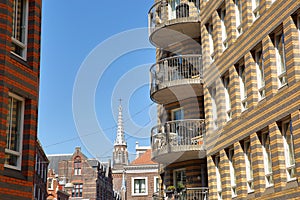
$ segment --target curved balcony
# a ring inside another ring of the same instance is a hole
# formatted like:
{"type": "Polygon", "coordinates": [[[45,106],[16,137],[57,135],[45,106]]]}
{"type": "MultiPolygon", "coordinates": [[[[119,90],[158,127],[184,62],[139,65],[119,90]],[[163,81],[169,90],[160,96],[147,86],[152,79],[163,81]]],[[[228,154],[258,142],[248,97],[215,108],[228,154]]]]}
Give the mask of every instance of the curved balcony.
{"type": "Polygon", "coordinates": [[[188,119],[184,120],[170,121],[164,124],[158,125],[152,128],[151,133],[152,160],[159,163],[170,163],[183,161],[188,160],[204,158],[206,156],[205,143],[205,119],[188,119]]]}
{"type": "Polygon", "coordinates": [[[151,85],[150,92],[150,96],[153,101],[160,104],[165,104],[170,103],[184,99],[192,97],[201,96],[203,93],[202,82],[203,84],[203,71],[201,55],[183,55],[181,56],[176,56],[163,59],[158,62],[151,67],[150,72],[151,85]]]}
{"type": "Polygon", "coordinates": [[[151,43],[158,47],[164,48],[170,44],[185,40],[188,38],[198,38],[200,35],[200,5],[199,0],[162,0],[162,1],[155,3],[150,9],[148,13],[148,18],[149,36],[151,43]]]}

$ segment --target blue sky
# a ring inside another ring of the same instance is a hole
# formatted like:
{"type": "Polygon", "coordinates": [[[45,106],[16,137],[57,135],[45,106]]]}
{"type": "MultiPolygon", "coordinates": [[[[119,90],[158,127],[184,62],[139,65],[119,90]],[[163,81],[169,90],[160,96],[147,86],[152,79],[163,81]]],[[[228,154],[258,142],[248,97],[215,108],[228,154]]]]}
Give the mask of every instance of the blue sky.
{"type": "MultiPolygon", "coordinates": [[[[83,144],[80,139],[74,123],[72,108],[72,98],[74,83],[79,70],[82,64],[96,47],[113,36],[125,31],[147,27],[148,21],[147,13],[154,1],[131,0],[127,1],[104,1],[94,0],[84,1],[74,0],[70,1],[64,0],[43,0],[42,21],[41,71],[40,79],[39,117],[38,122],[38,136],[47,154],[72,153],[76,146],[81,146],[84,153],[90,157],[94,155],[86,148],[87,144],[83,144]]],[[[118,98],[124,98],[123,92],[127,92],[127,83],[123,82],[118,83],[122,77],[130,76],[129,70],[141,65],[148,70],[149,64],[155,62],[155,50],[152,48],[133,51],[119,57],[111,63],[99,81],[95,97],[95,111],[99,124],[109,140],[113,140],[116,135],[116,122],[112,114],[117,112],[118,98]],[[121,83],[121,92],[115,93],[121,83]]],[[[124,109],[130,116],[124,116],[126,136],[130,153],[133,157],[135,144],[137,140],[143,145],[149,145],[149,137],[143,137],[150,134],[149,126],[142,128],[150,122],[157,119],[151,119],[149,109],[155,107],[149,97],[149,85],[140,85],[130,92],[129,98],[123,99],[124,109]],[[134,123],[141,128],[137,129],[128,129],[129,123],[134,123]],[[133,134],[144,136],[142,137],[130,136],[133,134]]],[[[106,160],[111,153],[97,153],[101,160],[106,160]]],[[[132,77],[132,81],[140,78],[149,82],[149,75],[145,74],[140,77],[132,77]]],[[[86,134],[93,140],[93,133],[87,132],[86,134]]],[[[103,59],[100,54],[99,63],[103,59]]],[[[99,141],[99,146],[105,141],[99,141]]],[[[133,43],[136,41],[128,41],[133,43]]]]}

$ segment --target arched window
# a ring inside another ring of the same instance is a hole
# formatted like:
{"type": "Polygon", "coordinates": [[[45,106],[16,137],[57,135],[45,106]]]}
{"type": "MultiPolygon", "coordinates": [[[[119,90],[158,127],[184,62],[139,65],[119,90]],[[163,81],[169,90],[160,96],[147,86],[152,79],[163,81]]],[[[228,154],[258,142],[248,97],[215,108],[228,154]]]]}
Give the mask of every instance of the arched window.
{"type": "Polygon", "coordinates": [[[74,175],[81,175],[81,159],[78,155],[74,160],[74,175]]]}

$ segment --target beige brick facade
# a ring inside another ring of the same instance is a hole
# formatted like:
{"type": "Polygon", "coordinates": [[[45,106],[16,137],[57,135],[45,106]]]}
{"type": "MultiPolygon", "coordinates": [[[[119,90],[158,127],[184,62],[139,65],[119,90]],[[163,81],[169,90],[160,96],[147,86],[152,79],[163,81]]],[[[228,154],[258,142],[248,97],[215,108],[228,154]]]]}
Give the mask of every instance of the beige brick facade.
{"type": "MultiPolygon", "coordinates": [[[[204,147],[206,151],[205,157],[201,152],[195,156],[195,147],[187,146],[191,143],[181,143],[171,144],[169,135],[173,132],[164,129],[152,131],[152,140],[159,140],[159,134],[168,139],[168,155],[165,149],[153,146],[154,152],[152,159],[161,163],[162,189],[166,189],[167,185],[176,184],[174,170],[185,168],[185,189],[191,188],[187,180],[189,167],[195,166],[198,161],[207,165],[207,184],[200,181],[192,187],[208,187],[209,199],[297,199],[300,195],[298,184],[300,176],[300,110],[300,61],[300,3],[296,0],[262,0],[258,1],[246,0],[239,1],[233,0],[201,0],[199,1],[190,1],[188,5],[199,6],[199,17],[196,23],[193,14],[174,20],[160,18],[167,28],[178,31],[194,39],[194,43],[190,41],[174,43],[174,38],[167,39],[162,36],[163,27],[156,25],[150,33],[150,41],[157,46],[157,63],[162,59],[173,60],[172,56],[178,56],[185,60],[184,55],[200,53],[203,70],[200,75],[200,84],[193,81],[191,76],[179,76],[174,79],[164,79],[168,87],[151,92],[152,99],[161,106],[158,115],[162,126],[174,123],[173,110],[181,107],[185,111],[181,121],[192,119],[205,119],[204,147]],[[187,85],[193,87],[197,94],[193,97],[182,98],[181,93],[177,92],[178,88],[190,89],[187,85]],[[163,95],[168,95],[168,89],[181,96],[175,101],[171,97],[169,103],[163,95]],[[172,163],[163,161],[174,155],[172,163]],[[219,188],[217,178],[220,174],[221,188],[219,188]],[[226,13],[225,17],[221,15],[222,8],[226,13]],[[219,155],[220,163],[215,161],[219,155]],[[194,164],[191,160],[197,160],[194,164]]],[[[157,64],[152,85],[158,84],[162,66],[157,64]]],[[[196,133],[177,130],[174,135],[190,139],[187,135],[196,133]]],[[[164,68],[164,72],[174,73],[174,65],[169,62],[164,68]]],[[[172,12],[172,1],[166,6],[170,9],[164,12],[172,12]]],[[[206,168],[195,168],[193,172],[197,173],[206,168]]],[[[175,67],[184,67],[180,59],[175,67]]],[[[180,5],[187,3],[184,1],[175,1],[180,5]]],[[[182,7],[176,7],[176,11],[180,12],[182,7]]],[[[186,199],[193,199],[187,194],[186,199]]],[[[200,198],[205,199],[206,195],[200,198]]]]}

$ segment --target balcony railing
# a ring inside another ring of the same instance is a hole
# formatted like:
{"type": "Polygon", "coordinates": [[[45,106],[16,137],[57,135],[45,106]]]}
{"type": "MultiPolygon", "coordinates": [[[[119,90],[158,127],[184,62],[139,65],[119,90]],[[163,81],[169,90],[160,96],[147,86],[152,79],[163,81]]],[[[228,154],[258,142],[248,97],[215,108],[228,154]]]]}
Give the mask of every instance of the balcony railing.
{"type": "Polygon", "coordinates": [[[152,152],[154,157],[159,155],[164,154],[171,152],[177,152],[199,150],[204,150],[205,142],[204,138],[205,136],[205,119],[188,119],[182,120],[170,121],[164,124],[158,125],[152,128],[151,138],[152,152]]]}
{"type": "MultiPolygon", "coordinates": [[[[176,200],[208,200],[208,188],[206,187],[196,187],[192,188],[187,188],[183,191],[178,193],[176,192],[167,194],[168,198],[173,198],[176,200]]],[[[158,196],[153,198],[155,200],[160,200],[165,198],[158,196]]]]}
{"type": "Polygon", "coordinates": [[[182,55],[180,56],[176,56],[163,59],[158,62],[152,66],[150,70],[151,80],[151,95],[158,90],[168,87],[178,85],[195,83],[199,83],[203,76],[203,71],[201,55],[182,55]]]}
{"type": "Polygon", "coordinates": [[[198,187],[194,188],[187,188],[187,196],[186,200],[195,200],[193,199],[202,200],[208,200],[208,188],[204,187],[198,187]]]}
{"type": "Polygon", "coordinates": [[[200,5],[199,0],[184,1],[176,0],[172,0],[164,1],[162,0],[162,1],[155,3],[150,9],[148,13],[149,27],[150,31],[149,33],[151,34],[154,28],[164,25],[169,21],[176,19],[187,18],[199,18],[200,14],[200,5]]]}

